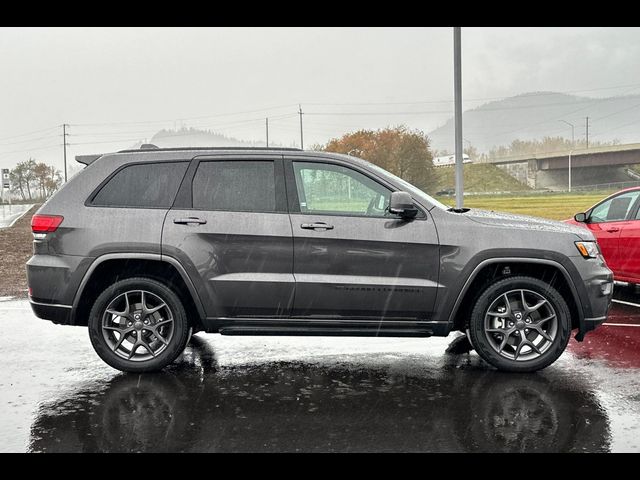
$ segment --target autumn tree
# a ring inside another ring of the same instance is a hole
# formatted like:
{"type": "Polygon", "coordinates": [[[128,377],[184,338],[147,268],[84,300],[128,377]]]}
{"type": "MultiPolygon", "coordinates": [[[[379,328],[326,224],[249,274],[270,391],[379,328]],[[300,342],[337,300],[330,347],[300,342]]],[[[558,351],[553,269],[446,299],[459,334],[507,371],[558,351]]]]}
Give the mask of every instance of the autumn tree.
{"type": "Polygon", "coordinates": [[[41,162],[34,165],[33,170],[36,184],[42,199],[47,198],[57,190],[57,189],[62,183],[62,177],[60,171],[53,166],[41,162]]]}
{"type": "Polygon", "coordinates": [[[18,163],[14,169],[10,172],[10,180],[12,185],[12,189],[15,193],[19,193],[24,201],[28,200],[31,201],[35,198],[43,199],[49,197],[62,183],[62,177],[60,171],[54,167],[41,162],[37,163],[32,157],[29,160],[18,163]]]}
{"type": "Polygon", "coordinates": [[[32,200],[32,188],[34,184],[35,177],[33,171],[36,164],[34,159],[30,158],[29,160],[18,163],[14,169],[10,173],[10,178],[12,189],[20,194],[23,200],[32,200]]]}
{"type": "Polygon", "coordinates": [[[343,135],[341,138],[331,140],[325,145],[320,148],[326,151],[353,155],[369,161],[385,169],[424,190],[428,191],[434,185],[432,155],[429,144],[429,139],[424,133],[418,130],[411,130],[402,125],[397,127],[389,127],[377,130],[361,130],[343,135]]]}

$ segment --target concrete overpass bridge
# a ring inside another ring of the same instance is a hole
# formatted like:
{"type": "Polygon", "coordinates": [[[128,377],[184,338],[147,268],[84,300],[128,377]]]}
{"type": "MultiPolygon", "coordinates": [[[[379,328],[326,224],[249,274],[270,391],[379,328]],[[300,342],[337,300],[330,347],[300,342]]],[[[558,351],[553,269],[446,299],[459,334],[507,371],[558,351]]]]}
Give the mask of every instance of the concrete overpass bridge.
{"type": "Polygon", "coordinates": [[[572,185],[576,187],[587,185],[635,181],[640,181],[640,176],[628,168],[629,165],[640,164],[640,143],[560,151],[540,154],[530,154],[497,158],[487,161],[502,169],[520,181],[536,189],[566,189],[568,185],[568,178],[569,156],[571,156],[571,163],[572,185]]]}

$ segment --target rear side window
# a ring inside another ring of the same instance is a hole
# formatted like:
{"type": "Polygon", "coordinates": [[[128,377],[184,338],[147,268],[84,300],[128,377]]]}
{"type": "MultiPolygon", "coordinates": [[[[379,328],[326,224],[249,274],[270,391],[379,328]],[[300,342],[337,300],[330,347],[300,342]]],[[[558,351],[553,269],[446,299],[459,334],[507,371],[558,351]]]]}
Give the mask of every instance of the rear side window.
{"type": "Polygon", "coordinates": [[[192,186],[193,198],[193,208],[207,210],[275,212],[276,206],[275,168],[273,161],[251,161],[237,160],[235,161],[209,161],[200,163],[194,177],[192,186]]]}
{"type": "Polygon", "coordinates": [[[165,162],[161,163],[147,163],[127,166],[114,175],[100,190],[90,203],[97,206],[157,207],[171,207],[180,184],[188,166],[188,162],[165,162]]]}

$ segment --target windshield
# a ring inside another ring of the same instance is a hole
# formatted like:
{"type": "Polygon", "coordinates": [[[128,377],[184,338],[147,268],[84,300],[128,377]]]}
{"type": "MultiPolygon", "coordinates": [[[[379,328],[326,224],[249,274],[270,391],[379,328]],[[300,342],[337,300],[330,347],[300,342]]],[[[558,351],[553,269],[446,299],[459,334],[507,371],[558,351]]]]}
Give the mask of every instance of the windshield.
{"type": "Polygon", "coordinates": [[[427,193],[411,184],[405,180],[378,166],[368,161],[368,167],[384,176],[389,177],[404,188],[406,191],[414,196],[419,197],[425,200],[429,203],[443,210],[447,210],[450,208],[429,195],[427,193]]]}

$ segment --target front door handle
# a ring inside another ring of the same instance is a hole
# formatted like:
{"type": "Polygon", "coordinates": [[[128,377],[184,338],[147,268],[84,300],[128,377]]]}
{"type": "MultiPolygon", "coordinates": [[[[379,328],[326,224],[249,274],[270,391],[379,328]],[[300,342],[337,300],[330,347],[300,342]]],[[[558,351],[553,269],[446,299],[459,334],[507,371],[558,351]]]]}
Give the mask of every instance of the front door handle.
{"type": "Polygon", "coordinates": [[[609,227],[611,228],[607,228],[606,231],[610,233],[614,233],[619,231],[620,229],[617,227],[609,227]]]}
{"type": "Polygon", "coordinates": [[[315,223],[302,223],[301,226],[302,229],[323,230],[330,230],[334,228],[334,226],[332,225],[327,224],[323,222],[317,222],[315,223]]]}
{"type": "Polygon", "coordinates": [[[203,219],[196,217],[187,217],[185,218],[175,218],[173,221],[174,224],[205,224],[208,222],[204,219],[203,219]]]}

